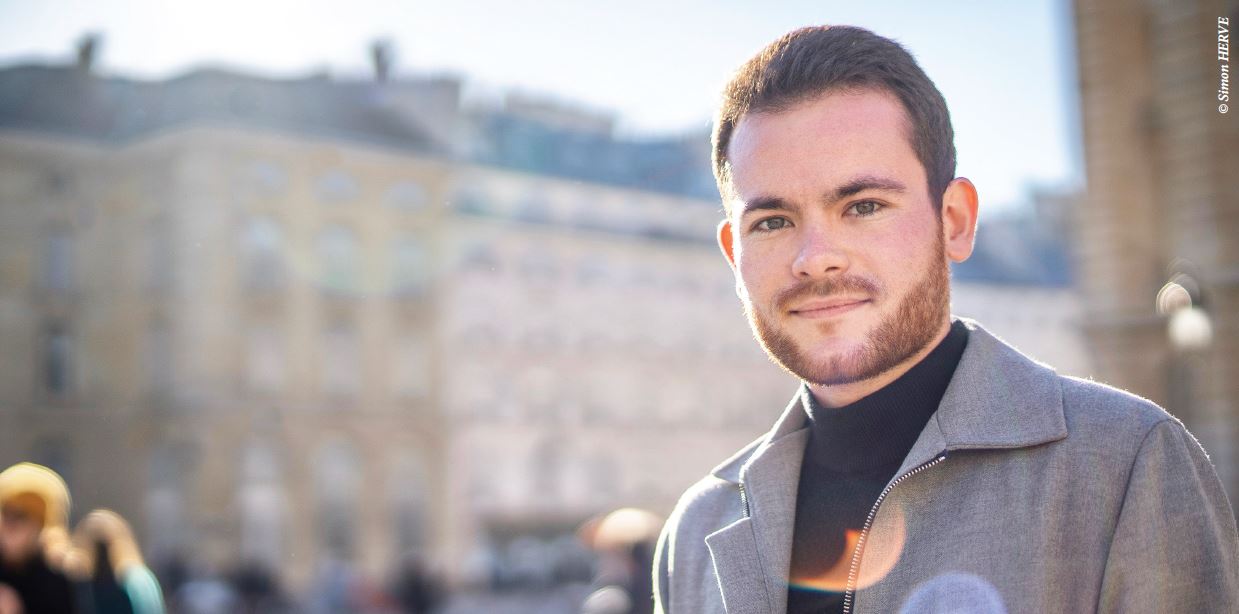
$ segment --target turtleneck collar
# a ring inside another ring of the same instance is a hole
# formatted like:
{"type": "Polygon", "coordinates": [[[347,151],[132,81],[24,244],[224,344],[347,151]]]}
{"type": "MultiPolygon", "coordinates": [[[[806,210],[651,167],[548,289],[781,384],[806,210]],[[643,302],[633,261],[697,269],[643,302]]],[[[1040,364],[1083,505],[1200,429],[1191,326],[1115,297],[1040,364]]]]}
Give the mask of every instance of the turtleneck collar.
{"type": "Polygon", "coordinates": [[[896,470],[931,416],[937,409],[967,344],[968,332],[962,321],[955,320],[943,340],[921,361],[891,383],[867,396],[852,403],[838,408],[825,408],[816,401],[807,385],[801,385],[801,403],[808,416],[810,437],[805,454],[805,462],[840,473],[892,472],[896,470]]]}

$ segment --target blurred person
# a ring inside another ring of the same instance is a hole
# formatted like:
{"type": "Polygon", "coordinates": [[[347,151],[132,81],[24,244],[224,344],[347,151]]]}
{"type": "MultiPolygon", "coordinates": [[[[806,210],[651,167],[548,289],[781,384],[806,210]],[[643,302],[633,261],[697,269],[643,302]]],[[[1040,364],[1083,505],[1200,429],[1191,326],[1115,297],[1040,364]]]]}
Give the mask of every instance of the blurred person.
{"type": "Polygon", "coordinates": [[[290,607],[281,590],[277,576],[269,566],[257,561],[246,561],[239,565],[231,575],[231,585],[239,603],[239,612],[252,613],[286,612],[290,607]]]}
{"type": "Polygon", "coordinates": [[[23,614],[21,600],[18,594],[10,587],[6,585],[0,585],[0,614],[23,614]]]}
{"type": "Polygon", "coordinates": [[[108,509],[98,509],[88,513],[78,524],[73,534],[74,552],[68,558],[65,568],[81,582],[81,611],[85,614],[164,614],[166,610],[160,583],[144,561],[129,524],[118,514],[108,509]]]}
{"type": "Polygon", "coordinates": [[[443,600],[443,590],[440,582],[422,556],[415,554],[410,554],[403,557],[397,569],[391,592],[401,611],[410,614],[425,614],[434,610],[443,600]]]}
{"type": "Polygon", "coordinates": [[[231,585],[212,573],[199,573],[181,584],[172,597],[173,610],[181,614],[233,614],[241,608],[241,601],[231,585]]]}
{"type": "Polygon", "coordinates": [[[801,381],[797,392],[770,431],[725,461],[683,495],[660,536],[654,571],[656,607],[663,612],[1089,612],[1239,612],[1239,541],[1232,509],[1206,452],[1178,420],[1151,402],[1099,383],[1067,377],[1029,359],[973,321],[950,316],[949,264],[971,256],[978,208],[977,190],[967,178],[955,177],[955,151],[949,113],[941,93],[901,45],[861,28],[834,26],[802,28],[777,39],[740,67],[725,88],[713,131],[713,162],[726,218],[718,226],[718,243],[736,278],[737,292],[754,334],[772,360],[801,381]]]}
{"type": "Polygon", "coordinates": [[[10,587],[20,602],[22,611],[31,614],[68,614],[76,611],[72,585],[60,565],[67,550],[66,527],[70,505],[70,495],[62,478],[49,468],[32,463],[24,462],[12,466],[0,473],[0,585],[10,587]]]}
{"type": "Polygon", "coordinates": [[[654,607],[649,570],[653,562],[654,547],[664,519],[649,511],[635,508],[621,508],[586,522],[578,531],[578,537],[596,553],[598,560],[593,585],[598,588],[586,599],[582,612],[621,612],[625,614],[650,614],[654,607]]]}
{"type": "Polygon", "coordinates": [[[356,607],[356,588],[360,582],[358,575],[351,563],[327,553],[321,558],[310,600],[310,610],[317,614],[340,614],[354,611],[356,607]]]}

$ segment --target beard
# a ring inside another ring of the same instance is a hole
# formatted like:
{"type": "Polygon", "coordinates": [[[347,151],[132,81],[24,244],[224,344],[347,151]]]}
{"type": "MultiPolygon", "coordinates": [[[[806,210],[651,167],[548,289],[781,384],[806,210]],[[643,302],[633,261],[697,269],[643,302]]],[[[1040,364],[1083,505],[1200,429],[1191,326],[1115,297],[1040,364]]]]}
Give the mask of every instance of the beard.
{"type": "MultiPolygon", "coordinates": [[[[944,241],[939,231],[936,250],[930,254],[924,274],[902,299],[895,311],[878,323],[859,348],[848,350],[821,361],[811,359],[787,330],[778,328],[774,318],[769,318],[753,308],[751,299],[745,293],[743,302],[746,315],[759,341],[773,362],[793,375],[811,384],[833,386],[853,383],[877,377],[901,364],[929,345],[939,331],[942,322],[949,317],[949,268],[943,255],[944,241]]],[[[790,303],[812,297],[830,297],[845,292],[860,293],[872,300],[883,297],[884,290],[872,280],[853,276],[842,276],[803,283],[777,294],[773,303],[777,314],[786,314],[790,303]]],[[[839,327],[843,324],[822,322],[818,327],[839,327]]]]}

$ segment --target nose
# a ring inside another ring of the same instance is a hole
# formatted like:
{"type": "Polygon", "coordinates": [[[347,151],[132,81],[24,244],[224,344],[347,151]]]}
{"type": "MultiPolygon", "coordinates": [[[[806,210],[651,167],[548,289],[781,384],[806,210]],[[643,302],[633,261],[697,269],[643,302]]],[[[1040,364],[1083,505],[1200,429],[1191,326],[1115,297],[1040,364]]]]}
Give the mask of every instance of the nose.
{"type": "Polygon", "coordinates": [[[799,278],[813,278],[838,275],[846,271],[849,264],[848,255],[841,242],[824,228],[811,229],[803,233],[799,251],[793,265],[793,274],[799,278]]]}

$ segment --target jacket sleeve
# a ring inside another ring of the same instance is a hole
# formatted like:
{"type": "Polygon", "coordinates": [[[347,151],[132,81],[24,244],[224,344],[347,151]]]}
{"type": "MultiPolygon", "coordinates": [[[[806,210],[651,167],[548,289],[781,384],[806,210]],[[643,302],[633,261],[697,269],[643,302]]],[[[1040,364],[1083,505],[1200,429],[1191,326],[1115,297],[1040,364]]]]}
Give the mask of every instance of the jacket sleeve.
{"type": "Polygon", "coordinates": [[[1203,448],[1178,420],[1166,419],[1149,429],[1135,457],[1104,570],[1098,612],[1239,612],[1239,541],[1233,512],[1213,467],[1203,448]]]}
{"type": "Polygon", "coordinates": [[[669,609],[670,559],[672,521],[668,520],[661,532],[655,550],[653,567],[651,571],[653,575],[652,582],[653,589],[654,609],[654,614],[669,614],[669,609]]]}

